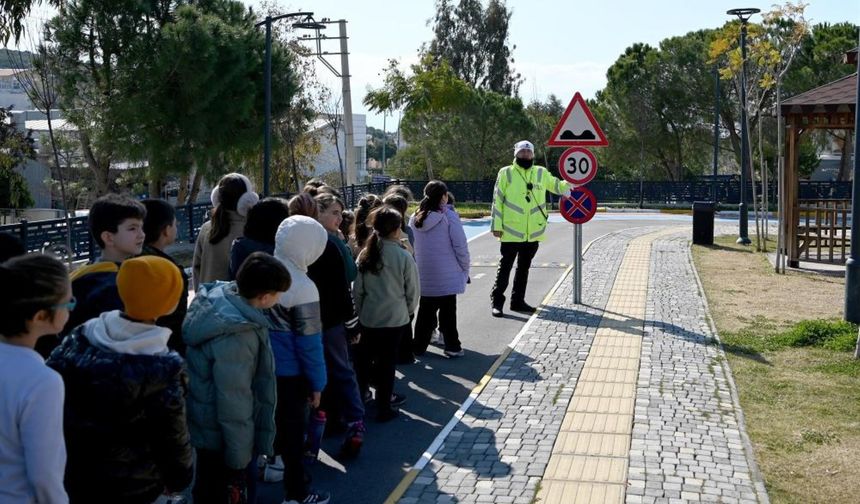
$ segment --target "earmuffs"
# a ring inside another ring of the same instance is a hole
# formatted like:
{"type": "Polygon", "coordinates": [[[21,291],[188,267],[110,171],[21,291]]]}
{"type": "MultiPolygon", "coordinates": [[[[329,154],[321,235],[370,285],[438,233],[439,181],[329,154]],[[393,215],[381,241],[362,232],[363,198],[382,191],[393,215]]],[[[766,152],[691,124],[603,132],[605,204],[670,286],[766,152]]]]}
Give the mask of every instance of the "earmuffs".
{"type": "MultiPolygon", "coordinates": [[[[247,216],[248,211],[259,201],[259,196],[254,192],[252,183],[249,178],[242,174],[234,172],[224,176],[234,176],[240,178],[244,183],[247,191],[240,197],[237,203],[237,213],[243,217],[247,216]]],[[[220,203],[220,186],[212,190],[210,197],[213,206],[218,206],[220,203]]]]}

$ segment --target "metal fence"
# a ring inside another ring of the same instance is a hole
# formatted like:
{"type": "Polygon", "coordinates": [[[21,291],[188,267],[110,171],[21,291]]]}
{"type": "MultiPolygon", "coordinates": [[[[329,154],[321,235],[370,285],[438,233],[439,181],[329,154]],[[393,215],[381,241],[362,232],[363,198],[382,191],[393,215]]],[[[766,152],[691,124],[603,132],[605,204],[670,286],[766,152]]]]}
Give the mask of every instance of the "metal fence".
{"type": "MultiPolygon", "coordinates": [[[[649,205],[683,205],[702,200],[710,200],[713,185],[711,181],[694,180],[678,182],[632,181],[593,181],[586,186],[593,191],[600,203],[641,203],[649,205]]],[[[59,255],[71,255],[74,260],[91,259],[96,252],[87,224],[87,217],[75,217],[70,220],[72,228],[72,251],[67,251],[65,245],[66,219],[57,219],[29,222],[25,220],[15,224],[0,226],[0,231],[10,232],[19,236],[29,251],[51,250],[59,255]]],[[[178,241],[194,242],[211,208],[209,202],[177,206],[178,241]]],[[[800,181],[799,199],[838,200],[851,199],[851,182],[818,182],[800,181]]],[[[494,188],[494,181],[490,180],[475,181],[452,181],[446,182],[450,190],[459,202],[491,202],[494,188]]],[[[419,200],[426,181],[393,181],[349,186],[341,189],[346,205],[352,209],[363,195],[370,193],[382,194],[389,185],[397,183],[407,186],[419,200]]],[[[735,179],[716,181],[717,202],[725,204],[737,204],[740,200],[740,182],[735,179]]],[[[767,187],[771,202],[776,202],[774,183],[767,187]]],[[[760,183],[757,189],[760,195],[761,187],[760,183]]],[[[291,194],[281,194],[283,198],[291,194]]]]}

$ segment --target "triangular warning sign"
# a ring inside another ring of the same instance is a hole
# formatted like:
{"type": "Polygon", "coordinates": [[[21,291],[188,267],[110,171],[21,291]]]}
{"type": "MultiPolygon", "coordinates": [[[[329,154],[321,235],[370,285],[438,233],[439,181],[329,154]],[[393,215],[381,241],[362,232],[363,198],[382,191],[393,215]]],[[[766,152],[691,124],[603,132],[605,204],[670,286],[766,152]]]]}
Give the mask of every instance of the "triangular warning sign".
{"type": "Polygon", "coordinates": [[[608,141],[580,93],[576,92],[574,96],[551,135],[547,146],[608,146],[608,141]]]}

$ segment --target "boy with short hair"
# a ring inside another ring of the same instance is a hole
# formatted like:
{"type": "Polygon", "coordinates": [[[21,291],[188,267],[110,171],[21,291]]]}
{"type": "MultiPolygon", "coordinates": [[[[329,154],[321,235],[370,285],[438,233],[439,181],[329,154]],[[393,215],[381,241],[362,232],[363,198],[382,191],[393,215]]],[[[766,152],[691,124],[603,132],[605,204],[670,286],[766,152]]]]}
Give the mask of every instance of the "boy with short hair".
{"type": "Polygon", "coordinates": [[[165,491],[178,492],[187,487],[192,480],[192,451],[189,439],[185,407],[185,387],[187,376],[183,359],[167,347],[170,330],[155,325],[156,319],[172,312],[178,304],[183,286],[181,275],[170,261],[153,256],[125,259],[116,276],[116,288],[124,308],[106,312],[74,329],[51,355],[48,364],[62,376],[66,386],[65,428],[68,457],[65,482],[71,502],[121,502],[125,504],[150,504],[165,491]]]}
{"type": "Polygon", "coordinates": [[[65,326],[63,334],[67,334],[77,326],[108,311],[120,310],[124,307],[117,290],[116,279],[120,264],[125,260],[140,254],[145,240],[143,225],[147,210],[140,202],[128,197],[115,194],[108,194],[96,200],[90,210],[88,218],[89,230],[99,249],[99,256],[87,265],[71,272],[73,294],[78,302],[76,309],[65,326]]]}
{"type": "Polygon", "coordinates": [[[187,346],[186,355],[190,375],[188,404],[191,441],[197,452],[197,473],[193,493],[195,502],[232,503],[245,502],[242,497],[247,492],[247,503],[255,502],[255,478],[247,476],[249,471],[256,472],[255,455],[274,455],[276,384],[273,355],[269,339],[270,322],[264,311],[274,306],[291,285],[291,277],[283,263],[263,252],[253,252],[243,263],[234,282],[216,282],[201,285],[189,309],[183,332],[187,346]]]}
{"type": "Polygon", "coordinates": [[[174,312],[157,320],[157,325],[170,329],[172,333],[167,346],[181,354],[185,356],[185,347],[182,336],[182,326],[187,312],[188,298],[188,284],[189,280],[184,269],[164,250],[176,241],[177,231],[177,226],[174,206],[167,202],[159,199],[146,199],[141,202],[146,210],[143,226],[145,241],[141,255],[150,255],[160,257],[170,261],[176,266],[182,276],[183,282],[183,289],[179,304],[174,312]]]}

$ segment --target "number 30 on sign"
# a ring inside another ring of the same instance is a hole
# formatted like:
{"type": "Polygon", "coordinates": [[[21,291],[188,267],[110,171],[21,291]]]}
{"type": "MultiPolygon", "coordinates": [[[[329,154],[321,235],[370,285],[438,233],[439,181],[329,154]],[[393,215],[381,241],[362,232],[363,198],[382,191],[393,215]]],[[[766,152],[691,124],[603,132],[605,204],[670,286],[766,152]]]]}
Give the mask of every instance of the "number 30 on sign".
{"type": "Polygon", "coordinates": [[[558,167],[560,175],[567,181],[577,186],[586,184],[592,180],[596,175],[598,166],[595,156],[588,150],[582,147],[573,147],[564,151],[560,158],[558,167]]]}

